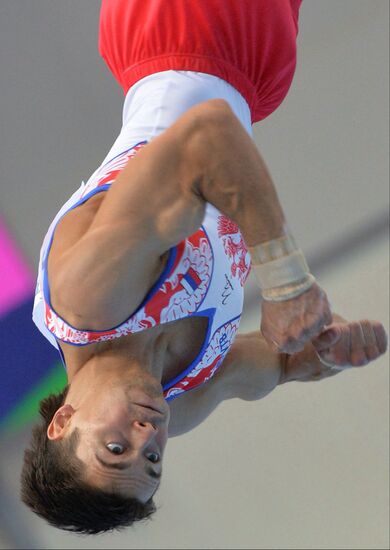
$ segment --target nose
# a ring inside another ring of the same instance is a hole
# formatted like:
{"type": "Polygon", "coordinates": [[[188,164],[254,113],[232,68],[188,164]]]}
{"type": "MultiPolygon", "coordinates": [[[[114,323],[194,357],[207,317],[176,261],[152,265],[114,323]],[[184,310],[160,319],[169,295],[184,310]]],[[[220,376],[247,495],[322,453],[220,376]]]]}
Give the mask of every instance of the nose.
{"type": "Polygon", "coordinates": [[[148,444],[153,438],[157,432],[156,428],[149,422],[139,421],[135,420],[132,424],[139,440],[142,445],[148,444]]]}

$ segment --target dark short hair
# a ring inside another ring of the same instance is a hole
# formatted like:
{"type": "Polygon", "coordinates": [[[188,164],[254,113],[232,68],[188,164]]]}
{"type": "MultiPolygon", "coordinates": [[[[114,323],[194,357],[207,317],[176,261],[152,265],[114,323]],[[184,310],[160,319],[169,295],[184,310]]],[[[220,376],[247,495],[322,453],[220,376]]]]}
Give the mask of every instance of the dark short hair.
{"type": "Polygon", "coordinates": [[[33,428],[30,446],[24,453],[24,462],[21,474],[21,500],[38,515],[46,520],[51,525],[69,531],[86,534],[95,534],[107,531],[118,530],[131,525],[136,521],[149,518],[156,510],[152,497],[144,504],[134,498],[126,498],[120,495],[109,493],[89,485],[83,481],[85,465],[75,454],[79,440],[79,432],[76,427],[70,435],[60,441],[50,441],[47,436],[47,429],[55,413],[64,404],[69,388],[68,384],[61,393],[50,395],[41,401],[39,411],[43,420],[33,428]]]}

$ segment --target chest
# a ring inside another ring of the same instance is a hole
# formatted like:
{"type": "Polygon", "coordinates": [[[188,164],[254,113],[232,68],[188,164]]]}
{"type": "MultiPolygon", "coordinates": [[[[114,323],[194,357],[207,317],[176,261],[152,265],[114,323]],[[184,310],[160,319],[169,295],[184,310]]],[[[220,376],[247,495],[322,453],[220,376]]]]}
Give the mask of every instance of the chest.
{"type": "Polygon", "coordinates": [[[158,369],[161,374],[161,383],[164,385],[182,373],[194,360],[200,352],[207,334],[208,326],[208,317],[189,317],[152,328],[148,330],[111,340],[97,343],[86,346],[74,346],[58,341],[69,370],[71,364],[71,370],[77,371],[92,355],[97,354],[109,348],[113,349],[118,346],[125,346],[133,349],[147,345],[154,349],[154,361],[159,362],[158,369]]]}
{"type": "Polygon", "coordinates": [[[163,362],[162,384],[166,384],[185,370],[195,359],[201,350],[203,344],[207,334],[208,324],[208,317],[190,317],[169,324],[167,334],[167,350],[163,362]]]}

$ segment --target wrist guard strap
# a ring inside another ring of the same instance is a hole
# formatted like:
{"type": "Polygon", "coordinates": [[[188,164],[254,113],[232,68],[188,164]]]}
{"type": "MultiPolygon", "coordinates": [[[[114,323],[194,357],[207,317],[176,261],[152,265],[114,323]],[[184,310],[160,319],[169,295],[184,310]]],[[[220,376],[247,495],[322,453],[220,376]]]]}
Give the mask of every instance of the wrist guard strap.
{"type": "Polygon", "coordinates": [[[263,299],[270,301],[282,301],[291,299],[300,295],[310,288],[315,282],[315,277],[311,274],[302,251],[296,247],[295,241],[291,235],[288,234],[283,237],[269,241],[253,247],[248,247],[252,261],[252,268],[260,287],[263,299]]]}

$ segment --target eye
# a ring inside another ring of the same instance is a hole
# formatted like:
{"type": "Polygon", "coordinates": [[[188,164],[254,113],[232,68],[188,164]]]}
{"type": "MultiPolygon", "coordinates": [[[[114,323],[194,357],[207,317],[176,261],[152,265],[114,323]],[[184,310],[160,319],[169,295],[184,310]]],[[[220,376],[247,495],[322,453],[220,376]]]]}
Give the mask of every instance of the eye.
{"type": "Polygon", "coordinates": [[[146,454],[146,458],[153,463],[155,463],[159,462],[160,458],[159,454],[157,453],[151,452],[146,454]]]}
{"type": "Polygon", "coordinates": [[[111,442],[106,445],[106,448],[112,453],[116,455],[124,454],[122,453],[125,451],[125,447],[122,444],[111,442]]]}

